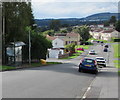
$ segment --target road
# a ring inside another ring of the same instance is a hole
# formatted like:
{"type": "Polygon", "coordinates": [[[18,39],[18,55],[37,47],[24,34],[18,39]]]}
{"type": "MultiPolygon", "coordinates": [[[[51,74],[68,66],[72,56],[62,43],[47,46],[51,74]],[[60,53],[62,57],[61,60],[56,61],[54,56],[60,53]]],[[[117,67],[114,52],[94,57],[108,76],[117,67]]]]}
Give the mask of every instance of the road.
{"type": "Polygon", "coordinates": [[[109,56],[108,53],[103,53],[103,47],[99,45],[95,45],[90,48],[96,50],[98,53],[97,57],[98,56],[102,56],[106,58],[108,63],[106,68],[101,69],[98,75],[93,74],[89,73],[79,73],[78,70],[78,65],[80,61],[80,59],[86,56],[88,51],[86,51],[83,55],[71,60],[55,60],[64,62],[64,64],[53,65],[41,67],[31,68],[19,70],[10,71],[2,72],[2,92],[3,98],[76,98],[103,98],[118,98],[118,84],[117,77],[118,79],[117,73],[117,69],[114,67],[113,62],[113,50],[114,49],[110,48],[109,56]]]}

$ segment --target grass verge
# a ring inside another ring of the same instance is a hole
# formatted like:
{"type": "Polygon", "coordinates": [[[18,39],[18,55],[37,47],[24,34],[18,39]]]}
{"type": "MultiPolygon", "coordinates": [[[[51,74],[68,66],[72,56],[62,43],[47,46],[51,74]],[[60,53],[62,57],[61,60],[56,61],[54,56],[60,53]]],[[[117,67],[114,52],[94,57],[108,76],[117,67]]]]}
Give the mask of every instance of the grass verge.
{"type": "Polygon", "coordinates": [[[9,66],[8,66],[2,65],[4,66],[0,66],[0,70],[11,70],[15,69],[15,67],[9,66]]]}
{"type": "Polygon", "coordinates": [[[18,68],[17,67],[9,66],[4,66],[6,65],[0,66],[0,71],[13,70],[21,68],[25,68],[38,67],[49,65],[58,64],[63,64],[60,62],[47,62],[46,64],[36,63],[32,63],[30,67],[29,64],[28,64],[24,66],[24,65],[18,68]]]}
{"type": "Polygon", "coordinates": [[[114,56],[115,58],[119,58],[120,60],[120,54],[119,49],[120,51],[120,44],[115,44],[113,45],[114,51],[114,56]]]}
{"type": "MultiPolygon", "coordinates": [[[[119,43],[117,44],[113,44],[114,52],[114,57],[117,58],[118,58],[118,60],[114,60],[115,67],[118,68],[120,68],[120,59],[119,61],[120,57],[120,51],[119,53],[120,48],[120,44],[119,43]]],[[[118,71],[118,75],[120,76],[120,71],[118,71]]],[[[118,69],[118,70],[119,70],[120,69],[118,69]]]]}
{"type": "MultiPolygon", "coordinates": [[[[80,48],[89,49],[89,46],[91,45],[77,45],[76,44],[75,49],[80,48]]],[[[77,49],[77,51],[78,51],[78,50],[77,49]]]]}

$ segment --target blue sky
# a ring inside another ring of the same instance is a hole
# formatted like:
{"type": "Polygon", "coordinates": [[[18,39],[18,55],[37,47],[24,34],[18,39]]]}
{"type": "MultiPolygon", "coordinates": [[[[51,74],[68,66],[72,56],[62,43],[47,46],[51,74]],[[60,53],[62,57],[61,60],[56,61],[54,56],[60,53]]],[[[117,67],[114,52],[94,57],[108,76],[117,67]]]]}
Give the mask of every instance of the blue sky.
{"type": "Polygon", "coordinates": [[[81,2],[75,1],[70,2],[64,1],[66,2],[61,2],[62,0],[58,2],[51,1],[53,2],[46,1],[46,2],[39,1],[35,2],[32,2],[32,6],[34,17],[37,19],[56,18],[54,19],[61,18],[80,18],[88,16],[96,13],[109,12],[114,13],[118,12],[118,2],[81,2]]]}

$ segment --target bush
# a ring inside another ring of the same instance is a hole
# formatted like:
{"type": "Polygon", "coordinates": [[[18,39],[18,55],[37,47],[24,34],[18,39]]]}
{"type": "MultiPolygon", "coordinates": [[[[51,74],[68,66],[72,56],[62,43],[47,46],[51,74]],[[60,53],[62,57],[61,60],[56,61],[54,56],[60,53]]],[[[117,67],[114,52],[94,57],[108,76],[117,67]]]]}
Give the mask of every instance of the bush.
{"type": "Polygon", "coordinates": [[[66,45],[66,50],[67,48],[70,52],[71,53],[75,53],[75,43],[71,43],[71,44],[66,45]]]}
{"type": "Polygon", "coordinates": [[[120,42],[120,39],[114,39],[114,42],[120,42]]]}
{"type": "Polygon", "coordinates": [[[88,45],[93,45],[93,43],[89,42],[83,42],[83,41],[79,44],[81,45],[85,45],[83,44],[88,45]]]}

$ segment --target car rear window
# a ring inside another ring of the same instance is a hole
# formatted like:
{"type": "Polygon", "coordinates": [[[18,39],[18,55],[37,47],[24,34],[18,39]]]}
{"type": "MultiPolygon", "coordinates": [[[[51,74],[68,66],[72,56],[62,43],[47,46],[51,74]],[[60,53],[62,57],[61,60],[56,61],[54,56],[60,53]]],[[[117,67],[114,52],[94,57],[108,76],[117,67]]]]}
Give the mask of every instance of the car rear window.
{"type": "Polygon", "coordinates": [[[94,60],[88,59],[86,59],[82,62],[87,63],[94,63],[94,60]]]}
{"type": "Polygon", "coordinates": [[[102,58],[96,58],[99,60],[105,60],[102,58]]]}

